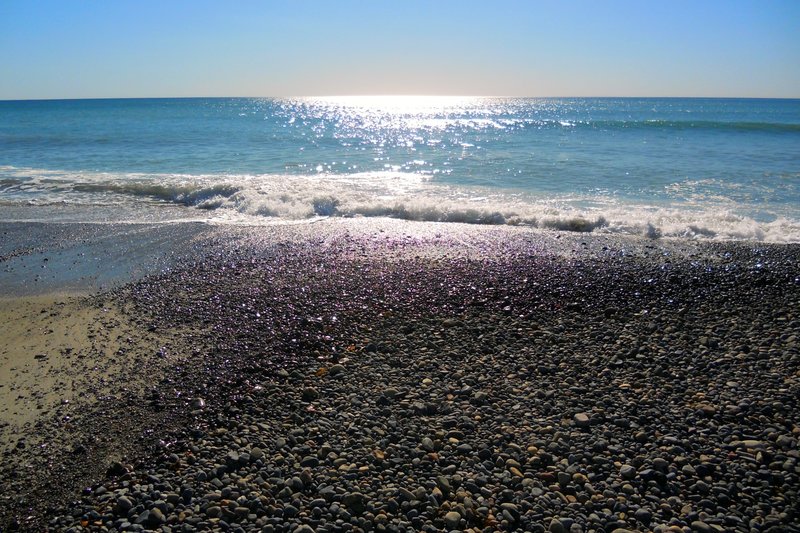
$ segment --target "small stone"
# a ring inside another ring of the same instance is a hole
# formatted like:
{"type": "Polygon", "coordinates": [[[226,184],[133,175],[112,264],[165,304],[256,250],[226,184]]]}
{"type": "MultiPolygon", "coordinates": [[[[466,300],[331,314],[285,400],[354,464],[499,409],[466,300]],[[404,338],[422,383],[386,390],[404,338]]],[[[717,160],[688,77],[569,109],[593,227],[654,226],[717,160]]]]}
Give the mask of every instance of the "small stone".
{"type": "Polygon", "coordinates": [[[549,527],[549,533],[567,533],[567,530],[562,523],[557,517],[551,520],[549,527]]]}
{"type": "Polygon", "coordinates": [[[574,415],[573,419],[576,426],[580,428],[588,428],[591,424],[590,416],[586,413],[582,412],[574,415]]]}
{"type": "Polygon", "coordinates": [[[647,525],[651,522],[652,518],[652,513],[648,509],[644,508],[638,508],[634,514],[634,518],[643,524],[647,525]]]}
{"type": "Polygon", "coordinates": [[[211,518],[217,518],[221,515],[222,511],[220,507],[218,506],[211,506],[206,509],[206,516],[210,517],[211,518]]]}
{"type": "Polygon", "coordinates": [[[636,475],[636,468],[630,465],[623,465],[620,469],[620,474],[622,478],[628,480],[633,479],[636,475]]]}
{"type": "Polygon", "coordinates": [[[305,456],[300,462],[300,466],[306,468],[315,468],[320,464],[319,459],[313,456],[305,456]]]}
{"type": "Polygon", "coordinates": [[[306,401],[310,401],[319,398],[319,392],[315,388],[311,387],[305,387],[302,392],[302,399],[306,401]]]}
{"type": "Polygon", "coordinates": [[[779,435],[775,442],[775,444],[785,450],[791,449],[795,444],[795,439],[788,435],[779,435]]]}
{"type": "Polygon", "coordinates": [[[482,391],[479,391],[474,393],[472,397],[472,401],[473,403],[478,405],[482,405],[486,403],[488,399],[488,394],[482,391]]]}
{"type": "Polygon", "coordinates": [[[710,525],[703,521],[698,521],[691,522],[691,527],[692,531],[695,531],[701,533],[710,533],[714,531],[710,525]]]}
{"type": "Polygon", "coordinates": [[[765,448],[765,444],[761,441],[757,440],[744,440],[740,441],[736,441],[731,444],[741,447],[748,449],[761,449],[765,448]]]}
{"type": "Polygon", "coordinates": [[[304,486],[302,479],[298,476],[293,476],[293,477],[285,481],[285,486],[290,489],[293,493],[298,492],[303,490],[304,486]]]}
{"type": "Polygon", "coordinates": [[[508,502],[500,503],[500,508],[504,511],[510,513],[515,522],[519,516],[519,508],[516,504],[508,502]]]}
{"type": "Polygon", "coordinates": [[[114,461],[109,467],[106,472],[107,476],[112,477],[117,477],[122,476],[128,473],[128,469],[119,461],[114,461]]]}
{"type": "Polygon", "coordinates": [[[437,485],[442,492],[447,496],[452,492],[452,487],[449,480],[444,476],[439,475],[436,479],[437,485]]]}
{"type": "Polygon", "coordinates": [[[455,511],[451,511],[446,513],[444,517],[445,525],[448,530],[458,529],[461,518],[460,513],[455,511]]]}
{"type": "Polygon", "coordinates": [[[297,516],[300,512],[298,508],[293,505],[289,504],[286,504],[283,509],[283,516],[287,518],[291,518],[297,516]]]}
{"type": "Polygon", "coordinates": [[[335,364],[329,368],[329,374],[332,378],[333,377],[343,374],[345,371],[345,367],[341,364],[335,364]]]}
{"type": "Polygon", "coordinates": [[[360,514],[364,512],[367,499],[365,495],[358,492],[344,494],[342,498],[342,504],[348,508],[352,513],[360,514]]]}
{"type": "Polygon", "coordinates": [[[706,403],[701,403],[696,406],[696,409],[704,416],[709,417],[713,417],[716,413],[716,409],[713,405],[706,403]]]}
{"type": "Polygon", "coordinates": [[[128,511],[134,507],[133,503],[128,497],[124,496],[120,496],[117,500],[117,511],[121,514],[127,515],[128,511]]]}
{"type": "Polygon", "coordinates": [[[160,526],[166,522],[166,518],[163,513],[159,508],[155,507],[149,510],[147,517],[141,522],[147,526],[154,527],[160,526]]]}

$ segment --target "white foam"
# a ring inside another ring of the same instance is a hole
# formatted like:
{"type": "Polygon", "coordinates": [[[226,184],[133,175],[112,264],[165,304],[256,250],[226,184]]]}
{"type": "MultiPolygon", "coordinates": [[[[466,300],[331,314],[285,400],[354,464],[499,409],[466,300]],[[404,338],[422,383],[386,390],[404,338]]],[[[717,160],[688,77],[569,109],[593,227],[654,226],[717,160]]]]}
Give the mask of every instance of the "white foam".
{"type": "Polygon", "coordinates": [[[694,201],[681,204],[655,205],[627,202],[613,196],[543,196],[485,188],[465,188],[438,183],[428,174],[392,171],[349,174],[281,175],[160,175],[46,171],[1,167],[4,203],[48,205],[67,204],[113,207],[141,203],[187,206],[211,223],[264,225],[315,221],[323,217],[390,217],[408,220],[489,224],[525,225],[558,230],[641,235],[649,237],[718,240],[741,240],[786,243],[800,243],[800,220],[786,216],[763,217],[770,221],[760,221],[743,214],[754,206],[739,206],[730,201],[705,205],[694,201]]]}

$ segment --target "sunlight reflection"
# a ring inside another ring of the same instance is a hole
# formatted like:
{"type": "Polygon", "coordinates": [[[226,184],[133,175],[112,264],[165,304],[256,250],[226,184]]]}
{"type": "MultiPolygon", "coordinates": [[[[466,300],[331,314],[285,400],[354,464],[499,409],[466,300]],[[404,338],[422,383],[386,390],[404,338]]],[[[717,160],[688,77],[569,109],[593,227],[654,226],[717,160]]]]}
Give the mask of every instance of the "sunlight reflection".
{"type": "Polygon", "coordinates": [[[315,97],[306,100],[321,105],[338,106],[352,108],[361,108],[372,111],[390,112],[402,114],[438,113],[446,110],[462,109],[468,106],[473,106],[481,99],[477,97],[418,95],[356,95],[350,96],[315,97]]]}

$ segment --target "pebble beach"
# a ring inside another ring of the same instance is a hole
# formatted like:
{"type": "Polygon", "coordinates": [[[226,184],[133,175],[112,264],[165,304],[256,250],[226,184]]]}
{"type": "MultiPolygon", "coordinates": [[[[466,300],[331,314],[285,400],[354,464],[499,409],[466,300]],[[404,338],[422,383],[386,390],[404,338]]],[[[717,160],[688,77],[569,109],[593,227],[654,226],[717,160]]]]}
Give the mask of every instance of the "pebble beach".
{"type": "MultiPolygon", "coordinates": [[[[800,513],[800,247],[796,245],[656,239],[510,227],[489,227],[358,218],[269,227],[176,224],[174,229],[143,225],[120,241],[118,228],[59,234],[59,241],[37,249],[6,243],[3,252],[4,311],[19,328],[3,328],[2,393],[19,407],[3,415],[0,431],[0,530],[14,531],[318,531],[526,531],[559,533],[645,531],[799,531],[800,513]],[[123,242],[137,252],[103,279],[105,256],[121,257],[107,242],[123,242]],[[50,276],[39,284],[23,283],[46,257],[50,276]]],[[[20,225],[3,224],[9,242],[23,242],[20,225]]]]}

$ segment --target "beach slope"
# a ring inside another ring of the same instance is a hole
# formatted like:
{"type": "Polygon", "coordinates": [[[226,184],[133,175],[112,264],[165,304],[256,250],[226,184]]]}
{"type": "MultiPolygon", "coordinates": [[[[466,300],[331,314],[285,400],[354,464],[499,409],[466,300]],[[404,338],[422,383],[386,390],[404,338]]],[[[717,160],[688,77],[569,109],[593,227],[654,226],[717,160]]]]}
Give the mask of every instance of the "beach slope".
{"type": "MultiPolygon", "coordinates": [[[[441,530],[607,531],[616,530],[793,530],[798,519],[800,387],[800,247],[639,239],[522,229],[339,219],[276,228],[197,227],[186,251],[170,256],[169,268],[148,272],[75,303],[96,329],[122,328],[137,339],[138,364],[124,366],[131,394],[87,401],[81,413],[90,421],[95,412],[109,417],[107,442],[79,439],[82,447],[53,452],[47,462],[89,473],[52,498],[30,489],[55,478],[28,445],[5,450],[3,469],[16,468],[16,480],[3,476],[4,522],[10,528],[196,530],[217,528],[248,531],[441,530]],[[118,442],[137,443],[108,454],[118,442]],[[90,470],[81,456],[101,461],[90,470]]],[[[54,420],[43,422],[52,443],[64,439],[64,429],[54,420]]],[[[36,330],[48,326],[30,315],[23,320],[36,330]]],[[[114,376],[114,367],[97,367],[98,375],[114,376]]],[[[57,314],[50,329],[69,327],[57,314]]],[[[112,333],[102,344],[119,349],[112,333]]],[[[155,257],[167,250],[152,246],[155,257]]]]}

